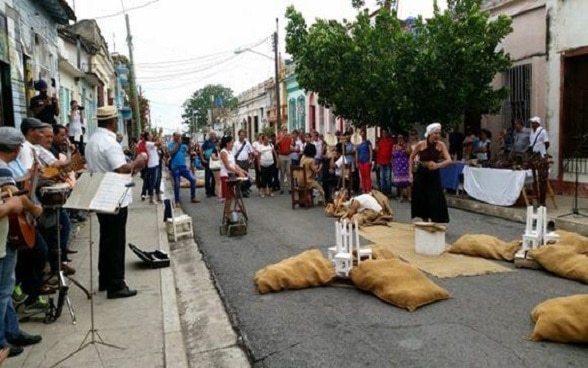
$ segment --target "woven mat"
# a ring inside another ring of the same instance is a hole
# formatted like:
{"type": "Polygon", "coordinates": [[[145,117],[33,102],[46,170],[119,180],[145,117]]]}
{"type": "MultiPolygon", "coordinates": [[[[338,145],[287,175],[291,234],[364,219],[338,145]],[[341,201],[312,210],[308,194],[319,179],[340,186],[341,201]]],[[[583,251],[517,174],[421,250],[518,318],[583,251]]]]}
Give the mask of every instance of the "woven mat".
{"type": "Polygon", "coordinates": [[[450,278],[462,276],[472,276],[496,273],[511,272],[512,270],[496,263],[485,259],[455,254],[444,253],[438,256],[428,256],[420,255],[415,252],[414,237],[414,227],[410,224],[404,224],[392,222],[387,226],[377,226],[365,227],[361,229],[360,235],[373,243],[387,247],[404,260],[416,266],[423,271],[440,278],[450,278]]]}

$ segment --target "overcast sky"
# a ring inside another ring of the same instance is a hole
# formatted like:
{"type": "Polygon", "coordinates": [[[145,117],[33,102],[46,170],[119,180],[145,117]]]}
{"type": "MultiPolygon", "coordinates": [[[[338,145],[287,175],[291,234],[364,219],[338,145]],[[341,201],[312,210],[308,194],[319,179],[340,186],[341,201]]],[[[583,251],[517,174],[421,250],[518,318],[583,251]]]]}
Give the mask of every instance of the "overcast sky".
{"type": "MultiPolygon", "coordinates": [[[[284,56],[285,8],[292,3],[304,16],[309,25],[315,18],[342,19],[354,19],[356,11],[351,7],[351,0],[230,0],[222,1],[200,0],[193,1],[179,0],[67,0],[74,9],[79,20],[93,18],[97,20],[110,51],[128,55],[123,7],[129,13],[137,78],[138,83],[151,103],[151,116],[153,125],[175,130],[180,127],[183,102],[194,92],[208,84],[221,84],[231,88],[235,95],[275,75],[273,60],[250,52],[235,55],[234,50],[250,47],[257,52],[273,56],[270,37],[276,28],[275,18],[279,18],[280,50],[284,56]]],[[[404,18],[421,14],[426,17],[432,14],[434,0],[399,0],[399,17],[404,18]]],[[[366,5],[371,9],[376,9],[376,0],[367,0],[366,5]]]]}

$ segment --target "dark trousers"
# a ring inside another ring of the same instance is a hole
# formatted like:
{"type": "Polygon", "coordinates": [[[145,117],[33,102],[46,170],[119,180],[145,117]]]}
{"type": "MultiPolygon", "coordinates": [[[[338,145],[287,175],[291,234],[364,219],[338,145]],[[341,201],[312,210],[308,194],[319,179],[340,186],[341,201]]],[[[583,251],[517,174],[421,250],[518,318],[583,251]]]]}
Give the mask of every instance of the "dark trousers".
{"type": "Polygon", "coordinates": [[[206,165],[205,168],[205,183],[204,181],[205,186],[205,190],[207,197],[213,197],[215,194],[215,182],[213,173],[210,169],[208,165],[206,165]]]}
{"type": "MultiPolygon", "coordinates": [[[[49,251],[49,262],[52,272],[58,271],[58,261],[63,262],[66,262],[67,258],[67,251],[71,230],[71,222],[67,211],[61,209],[59,212],[60,235],[59,244],[58,244],[56,223],[52,226],[39,226],[40,232],[46,243],[49,251]],[[61,259],[58,260],[58,246],[60,246],[61,254],[61,259]]],[[[49,216],[52,214],[56,217],[56,210],[45,208],[43,216],[49,216]]]]}
{"type": "Polygon", "coordinates": [[[279,170],[276,163],[275,162],[272,166],[271,177],[271,186],[272,190],[277,191],[281,189],[281,187],[279,175],[279,170]]]}
{"type": "Polygon", "coordinates": [[[149,185],[149,181],[148,168],[145,167],[145,168],[141,170],[140,175],[141,179],[143,180],[141,192],[141,196],[143,196],[143,197],[147,195],[149,185]]]}
{"type": "Polygon", "coordinates": [[[260,166],[260,181],[259,188],[268,189],[270,188],[271,184],[272,174],[275,170],[275,164],[266,167],[262,166],[260,166]]]}
{"type": "Polygon", "coordinates": [[[119,210],[118,214],[97,214],[98,219],[100,226],[99,251],[98,269],[99,273],[99,288],[111,291],[117,291],[125,287],[124,279],[125,277],[125,257],[126,235],[126,225],[128,213],[127,206],[119,210]]]}
{"type": "Polygon", "coordinates": [[[27,302],[34,303],[39,295],[40,289],[43,283],[44,269],[47,261],[48,251],[47,246],[39,230],[37,229],[35,245],[32,249],[20,250],[19,249],[15,271],[17,283],[20,283],[24,293],[28,295],[27,302]]]}

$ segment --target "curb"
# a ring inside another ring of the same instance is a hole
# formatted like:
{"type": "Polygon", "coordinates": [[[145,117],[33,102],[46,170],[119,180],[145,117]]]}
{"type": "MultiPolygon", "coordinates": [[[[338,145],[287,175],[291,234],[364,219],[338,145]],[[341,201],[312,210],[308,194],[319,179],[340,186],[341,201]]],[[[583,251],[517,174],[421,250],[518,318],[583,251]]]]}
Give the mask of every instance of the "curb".
{"type": "MultiPolygon", "coordinates": [[[[179,312],[174,273],[174,261],[171,266],[161,269],[161,288],[162,300],[163,322],[164,346],[164,363],[165,367],[189,368],[186,348],[183,335],[179,312]]],[[[157,222],[159,230],[159,249],[170,255],[170,249],[167,237],[166,223],[159,221],[163,218],[162,205],[157,205],[156,212],[157,222]]]]}

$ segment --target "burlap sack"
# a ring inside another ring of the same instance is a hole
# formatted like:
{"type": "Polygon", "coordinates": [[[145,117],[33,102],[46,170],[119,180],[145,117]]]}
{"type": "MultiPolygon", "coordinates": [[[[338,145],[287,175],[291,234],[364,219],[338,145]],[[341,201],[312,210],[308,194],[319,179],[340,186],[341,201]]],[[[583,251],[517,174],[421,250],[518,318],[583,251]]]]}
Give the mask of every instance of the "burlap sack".
{"type": "Polygon", "coordinates": [[[373,245],[372,247],[371,245],[372,253],[372,258],[375,260],[398,259],[399,257],[390,250],[389,247],[381,245],[373,245]]]}
{"type": "Polygon", "coordinates": [[[575,246],[567,246],[559,243],[551,245],[546,245],[533,250],[529,251],[529,255],[545,269],[559,276],[567,279],[579,281],[588,284],[588,254],[578,253],[575,246]]]}
{"type": "Polygon", "coordinates": [[[377,190],[373,189],[371,192],[371,194],[378,202],[382,207],[382,213],[385,215],[391,216],[393,221],[394,212],[390,205],[390,201],[389,201],[388,197],[381,192],[377,190]]]}
{"type": "Polygon", "coordinates": [[[481,234],[474,235],[472,234],[466,234],[459,238],[448,250],[449,253],[461,254],[489,259],[513,261],[515,254],[520,249],[520,241],[516,240],[512,242],[507,243],[493,236],[481,234]]]}
{"type": "Polygon", "coordinates": [[[536,323],[531,338],[534,341],[547,340],[564,343],[588,343],[588,294],[582,294],[565,297],[561,297],[548,300],[535,307],[531,313],[532,320],[536,323]]]}
{"type": "Polygon", "coordinates": [[[361,263],[358,267],[354,267],[351,272],[351,279],[358,288],[371,292],[381,299],[398,307],[407,309],[413,311],[422,306],[437,301],[449,298],[449,293],[444,289],[434,283],[415,267],[399,259],[390,259],[388,260],[369,260],[361,263]]]}
{"type": "Polygon", "coordinates": [[[256,272],[254,280],[257,290],[261,294],[289,289],[298,289],[326,285],[335,279],[336,276],[334,267],[331,261],[324,257],[319,250],[314,249],[306,251],[296,256],[288,258],[276,264],[270,265],[256,272]]]}
{"type": "Polygon", "coordinates": [[[577,253],[588,253],[588,238],[587,238],[576,233],[559,230],[555,232],[561,237],[557,243],[560,245],[569,246],[573,247],[577,253]]]}

